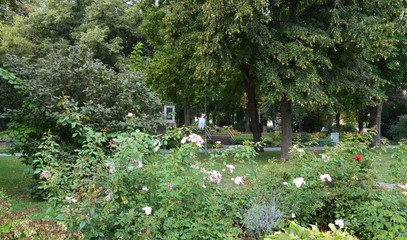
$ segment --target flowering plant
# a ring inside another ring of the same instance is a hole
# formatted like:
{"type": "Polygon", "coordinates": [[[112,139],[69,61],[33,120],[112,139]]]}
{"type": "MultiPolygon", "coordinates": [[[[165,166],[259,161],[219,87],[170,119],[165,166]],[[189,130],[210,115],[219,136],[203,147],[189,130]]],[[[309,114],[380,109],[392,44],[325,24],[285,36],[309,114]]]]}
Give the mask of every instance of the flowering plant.
{"type": "Polygon", "coordinates": [[[41,187],[49,191],[49,200],[62,207],[61,220],[71,229],[78,230],[88,238],[120,238],[129,239],[134,238],[153,239],[165,236],[178,239],[186,236],[197,239],[215,234],[221,240],[235,237],[242,233],[241,225],[235,222],[243,221],[241,212],[252,190],[246,182],[251,181],[249,176],[238,176],[231,181],[230,176],[237,167],[226,162],[228,156],[243,161],[253,156],[253,148],[245,147],[222,153],[216,153],[205,162],[199,161],[197,151],[202,142],[199,135],[189,134],[185,137],[180,137],[181,146],[170,153],[165,153],[155,150],[159,142],[165,145],[166,135],[158,137],[138,131],[108,135],[84,128],[86,138],[74,162],[69,164],[61,164],[58,160],[58,145],[54,143],[52,138],[45,138],[41,148],[45,150],[38,155],[38,160],[44,166],[41,170],[43,177],[41,187]],[[224,185],[231,183],[236,189],[232,191],[225,189],[224,185]],[[223,162],[224,172],[218,165],[223,162]],[[205,219],[205,225],[200,224],[205,219]],[[46,176],[53,176],[49,180],[46,176]]]}

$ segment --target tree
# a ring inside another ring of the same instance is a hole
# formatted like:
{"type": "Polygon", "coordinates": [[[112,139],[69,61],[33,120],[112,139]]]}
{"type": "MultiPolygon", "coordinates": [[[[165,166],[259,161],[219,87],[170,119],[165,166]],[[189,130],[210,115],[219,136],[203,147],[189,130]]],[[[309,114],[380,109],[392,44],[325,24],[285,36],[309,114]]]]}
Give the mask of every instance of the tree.
{"type": "MultiPolygon", "coordinates": [[[[32,53],[39,57],[43,57],[53,49],[64,49],[75,44],[88,49],[92,52],[94,58],[101,60],[102,62],[118,69],[128,64],[128,56],[131,54],[133,46],[138,42],[144,42],[143,38],[138,30],[138,26],[141,20],[140,14],[133,1],[111,0],[96,1],[92,0],[58,1],[60,0],[37,0],[25,14],[16,16],[13,22],[6,25],[11,29],[16,28],[20,31],[14,35],[28,39],[34,47],[30,47],[35,51],[32,53]]],[[[2,48],[7,50],[7,45],[2,48]]],[[[12,54],[15,52],[7,52],[12,54]]]]}
{"type": "Polygon", "coordinates": [[[261,139],[261,131],[258,119],[256,88],[261,85],[268,97],[276,99],[280,104],[283,136],[282,157],[288,160],[292,137],[292,107],[293,103],[303,106],[314,106],[331,105],[336,102],[335,95],[340,91],[346,91],[349,81],[354,86],[359,84],[356,76],[361,76],[360,68],[375,78],[363,82],[362,86],[372,92],[381,82],[370,63],[388,56],[388,50],[393,47],[394,25],[386,18],[376,17],[385,15],[381,10],[381,4],[392,10],[394,5],[385,0],[352,2],[348,1],[301,1],[297,0],[279,1],[242,1],[238,0],[228,1],[178,1],[174,2],[156,1],[142,1],[148,17],[155,23],[149,26],[154,26],[162,45],[170,47],[187,43],[190,48],[194,42],[192,68],[196,77],[205,79],[222,74],[226,71],[239,71],[248,100],[247,108],[250,114],[251,125],[255,142],[261,139]],[[346,61],[360,63],[348,73],[344,67],[346,61]],[[345,50],[341,59],[335,54],[337,50],[345,50]],[[334,65],[341,62],[339,69],[334,65]]]}

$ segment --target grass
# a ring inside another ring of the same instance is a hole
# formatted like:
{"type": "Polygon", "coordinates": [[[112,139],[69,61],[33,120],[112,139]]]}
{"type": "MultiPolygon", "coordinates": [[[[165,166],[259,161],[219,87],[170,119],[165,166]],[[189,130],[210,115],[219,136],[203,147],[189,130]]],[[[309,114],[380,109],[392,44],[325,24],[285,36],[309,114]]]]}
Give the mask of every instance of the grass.
{"type": "MultiPolygon", "coordinates": [[[[263,152],[258,155],[255,160],[255,166],[250,166],[246,163],[234,162],[228,162],[228,164],[232,164],[236,166],[236,170],[234,175],[241,175],[254,173],[255,168],[263,167],[270,163],[268,161],[272,160],[284,165],[285,167],[290,168],[291,166],[291,161],[284,161],[280,159],[281,151],[266,151],[268,152],[263,152]]],[[[393,178],[390,173],[390,166],[392,162],[392,154],[397,150],[393,149],[387,149],[386,151],[378,153],[378,157],[373,163],[373,169],[377,175],[378,181],[383,182],[390,183],[394,183],[393,178]]],[[[220,169],[224,168],[223,163],[219,163],[216,167],[220,169]]],[[[205,155],[202,153],[199,157],[203,162],[205,158],[205,155]]],[[[323,153],[325,151],[316,151],[319,153],[323,153]]]]}
{"type": "Polygon", "coordinates": [[[9,147],[7,145],[0,143],[0,153],[9,153],[9,147]]]}
{"type": "Polygon", "coordinates": [[[7,201],[11,203],[13,211],[19,211],[26,207],[35,207],[40,209],[41,211],[32,215],[34,219],[49,219],[53,217],[56,213],[47,212],[49,207],[50,207],[49,203],[45,201],[40,201],[32,198],[26,193],[30,185],[30,177],[27,173],[31,171],[27,166],[23,165],[18,157],[0,157],[0,188],[8,197],[7,201]]]}

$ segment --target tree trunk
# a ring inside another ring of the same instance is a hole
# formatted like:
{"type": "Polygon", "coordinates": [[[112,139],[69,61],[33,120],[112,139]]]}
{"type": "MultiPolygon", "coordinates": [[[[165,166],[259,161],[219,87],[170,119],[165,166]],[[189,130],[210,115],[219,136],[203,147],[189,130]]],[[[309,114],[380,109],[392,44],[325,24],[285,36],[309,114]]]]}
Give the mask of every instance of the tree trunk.
{"type": "Polygon", "coordinates": [[[190,100],[189,96],[188,95],[185,100],[184,113],[184,122],[185,126],[190,126],[191,122],[190,120],[191,118],[190,100]]]}
{"type": "Polygon", "coordinates": [[[381,117],[383,105],[383,102],[380,103],[380,104],[370,108],[369,127],[370,128],[376,131],[376,133],[372,140],[371,146],[374,147],[376,147],[380,145],[381,131],[381,117]]]}
{"type": "Polygon", "coordinates": [[[337,112],[335,118],[336,125],[337,131],[338,132],[342,131],[341,130],[340,119],[340,112],[337,112]]]}
{"type": "Polygon", "coordinates": [[[364,111],[360,110],[358,113],[358,120],[357,118],[358,126],[358,132],[361,133],[362,133],[364,126],[364,111]]]}
{"type": "MultiPolygon", "coordinates": [[[[247,97],[247,109],[249,116],[249,121],[253,136],[253,141],[256,142],[261,142],[261,132],[262,128],[260,122],[259,123],[259,118],[256,99],[254,78],[252,78],[250,74],[249,67],[247,64],[242,64],[240,68],[243,78],[244,85],[247,97]]],[[[263,151],[263,149],[259,149],[259,151],[263,151]]]]}
{"type": "Polygon", "coordinates": [[[282,122],[281,126],[282,132],[282,159],[286,160],[290,158],[290,154],[289,152],[290,148],[292,145],[292,102],[288,100],[286,96],[283,96],[282,100],[281,101],[281,116],[282,122]]]}

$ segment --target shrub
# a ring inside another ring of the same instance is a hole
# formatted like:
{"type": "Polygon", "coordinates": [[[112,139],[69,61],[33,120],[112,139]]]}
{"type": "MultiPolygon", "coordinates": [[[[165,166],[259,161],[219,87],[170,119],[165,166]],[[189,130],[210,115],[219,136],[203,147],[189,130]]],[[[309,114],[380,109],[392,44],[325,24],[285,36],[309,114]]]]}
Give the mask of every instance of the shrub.
{"type": "Polygon", "coordinates": [[[395,140],[399,140],[403,138],[407,138],[407,115],[406,115],[399,116],[398,121],[398,122],[391,126],[389,132],[388,132],[393,139],[395,140]]]}
{"type": "Polygon", "coordinates": [[[6,200],[7,197],[0,191],[0,238],[5,240],[10,239],[42,239],[46,240],[50,239],[54,239],[58,240],[63,239],[80,239],[84,237],[79,233],[66,230],[65,226],[62,225],[54,221],[44,220],[35,220],[31,219],[30,214],[39,211],[39,209],[31,207],[23,209],[22,211],[10,211],[11,206],[6,200]]]}
{"type": "Polygon", "coordinates": [[[43,134],[49,131],[56,136],[56,141],[63,146],[66,154],[71,153],[81,143],[71,136],[76,128],[70,124],[76,124],[79,119],[71,119],[80,116],[65,114],[74,111],[80,113],[81,121],[85,124],[99,131],[109,132],[124,131],[129,127],[144,129],[151,132],[157,131],[162,127],[161,104],[158,98],[144,86],[141,73],[124,71],[116,72],[93,58],[91,53],[76,46],[60,51],[52,51],[44,58],[33,60],[22,58],[11,57],[4,63],[8,69],[19,77],[9,74],[0,76],[8,80],[9,84],[13,86],[19,94],[16,98],[22,102],[17,109],[11,109],[6,116],[10,121],[8,135],[16,140],[15,150],[24,154],[28,165],[32,163],[32,157],[40,143],[43,134]],[[129,112],[134,113],[130,122],[126,116],[129,112]]]}
{"type": "Polygon", "coordinates": [[[282,220],[283,212],[279,210],[275,200],[271,197],[269,200],[264,203],[259,204],[257,203],[253,205],[249,208],[245,214],[245,225],[247,229],[246,231],[248,235],[254,238],[258,238],[267,234],[271,234],[277,221],[282,220]]]}
{"type": "Polygon", "coordinates": [[[392,156],[392,162],[390,165],[390,172],[396,182],[401,183],[407,184],[407,163],[406,159],[407,153],[407,140],[401,140],[399,143],[399,147],[394,153],[392,156]]]}
{"type": "Polygon", "coordinates": [[[286,218],[295,217],[299,224],[306,226],[311,223],[317,223],[322,230],[329,230],[329,224],[338,219],[343,219],[344,225],[348,231],[362,237],[375,238],[380,239],[384,232],[393,237],[397,236],[404,231],[405,217],[402,201],[403,197],[395,197],[390,206],[397,205],[401,207],[389,207],[386,214],[374,221],[381,227],[374,228],[373,221],[367,221],[365,213],[370,211],[373,216],[378,209],[366,209],[371,205],[379,203],[385,205],[387,201],[382,196],[401,196],[400,192],[386,192],[377,186],[375,174],[371,167],[376,157],[374,151],[370,151],[359,137],[350,142],[341,142],[335,148],[329,149],[325,154],[319,155],[313,152],[309,152],[294,146],[292,152],[291,167],[287,168],[279,163],[273,163],[267,168],[269,172],[266,176],[270,176],[263,180],[264,188],[272,190],[286,218]],[[390,215],[398,216],[394,219],[389,218],[390,215]],[[373,228],[364,227],[369,225],[373,228]]]}
{"type": "Polygon", "coordinates": [[[232,157],[237,161],[249,161],[256,153],[251,146],[242,146],[232,151],[217,153],[204,162],[200,162],[196,150],[203,143],[198,135],[194,134],[181,138],[181,147],[172,150],[171,154],[164,154],[159,151],[160,146],[184,131],[176,129],[159,138],[137,130],[112,134],[95,131],[89,127],[84,127],[77,132],[83,137],[82,147],[76,150],[77,154],[73,162],[60,161],[61,146],[47,133],[34,162],[43,168],[36,170],[42,181],[41,187],[49,192],[48,199],[63,208],[60,218],[69,228],[83,233],[85,238],[128,239],[134,238],[149,239],[235,239],[243,231],[243,214],[250,202],[249,196],[253,191],[251,176],[237,176],[232,180],[233,174],[219,170],[220,163],[232,173],[233,167],[226,164],[226,158],[232,157]],[[224,185],[231,186],[225,189],[224,185]]]}
{"type": "Polygon", "coordinates": [[[311,225],[311,229],[305,228],[299,225],[294,222],[290,221],[289,226],[282,231],[276,232],[274,235],[265,237],[264,240],[281,239],[281,240],[292,239],[324,239],[328,240],[332,239],[339,240],[352,240],[357,239],[347,233],[337,229],[334,224],[328,224],[331,231],[325,232],[321,232],[316,225],[311,225]]]}

